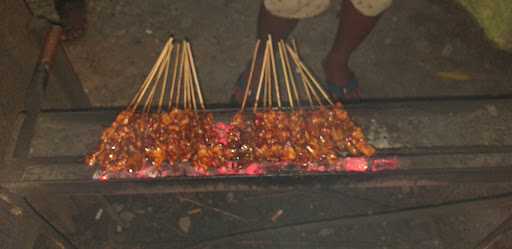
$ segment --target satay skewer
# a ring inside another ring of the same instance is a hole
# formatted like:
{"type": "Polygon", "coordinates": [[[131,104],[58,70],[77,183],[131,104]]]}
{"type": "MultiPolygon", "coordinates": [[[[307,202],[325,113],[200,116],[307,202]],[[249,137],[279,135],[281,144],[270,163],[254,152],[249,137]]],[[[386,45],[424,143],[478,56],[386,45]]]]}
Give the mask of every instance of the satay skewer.
{"type": "Polygon", "coordinates": [[[183,45],[185,48],[184,52],[183,53],[183,58],[184,70],[183,74],[184,92],[185,100],[187,104],[186,108],[184,109],[189,109],[191,105],[190,96],[190,89],[189,84],[190,86],[189,77],[189,70],[188,72],[189,66],[186,53],[187,53],[186,45],[185,41],[183,41],[183,45]]]}
{"type": "Polygon", "coordinates": [[[144,113],[149,111],[151,107],[151,103],[154,95],[157,84],[155,83],[151,89],[149,94],[145,101],[143,108],[142,108],[144,113]]]}
{"type": "Polygon", "coordinates": [[[164,47],[153,67],[150,72],[147,76],[145,80],[142,84],[135,96],[132,100],[128,107],[131,111],[135,111],[135,110],[139,104],[148,88],[159,68],[164,58],[171,42],[172,44],[173,38],[170,38],[164,47]]]}
{"type": "Polygon", "coordinates": [[[268,86],[269,80],[268,67],[270,59],[270,52],[268,44],[268,39],[266,42],[266,51],[268,51],[267,63],[264,64],[264,77],[264,81],[265,79],[263,88],[264,87],[263,92],[264,90],[263,97],[263,107],[266,108],[268,107],[268,86]]]}
{"type": "Polygon", "coordinates": [[[320,92],[330,105],[332,105],[334,104],[328,95],[323,88],[324,87],[321,87],[319,83],[316,79],[311,73],[307,67],[301,62],[300,63],[299,61],[300,65],[306,74],[311,80],[313,83],[313,84],[317,89],[320,92]]]}
{"type": "MultiPolygon", "coordinates": [[[[258,39],[255,46],[252,57],[250,69],[248,79],[247,78],[247,83],[244,94],[241,107],[241,111],[243,111],[246,105],[249,94],[251,90],[253,80],[253,76],[255,68],[256,60],[257,60],[258,52],[260,44],[261,41],[258,39]]],[[[263,68],[260,68],[260,70],[263,70],[263,68]]]]}
{"type": "MultiPolygon", "coordinates": [[[[184,109],[188,110],[189,108],[190,103],[189,100],[189,91],[187,74],[187,70],[186,53],[186,48],[183,52],[183,60],[182,58],[183,64],[183,78],[184,104],[184,109]]],[[[185,47],[185,45],[183,42],[183,46],[185,47]]]]}
{"type": "Polygon", "coordinates": [[[173,74],[172,78],[171,83],[169,98],[168,107],[169,111],[171,111],[174,95],[174,93],[176,81],[178,70],[179,61],[180,49],[181,48],[179,43],[176,44],[175,58],[174,63],[173,74]]]}
{"type": "MultiPolygon", "coordinates": [[[[184,53],[183,58],[183,65],[184,63],[183,70],[183,83],[184,99],[184,103],[186,103],[184,109],[188,110],[189,108],[190,103],[189,100],[189,85],[187,72],[188,64],[187,66],[186,55],[186,48],[183,53],[184,53]]],[[[183,44],[184,46],[185,48],[185,44],[183,44]]]]}
{"type": "Polygon", "coordinates": [[[291,67],[289,60],[288,52],[286,48],[285,47],[285,42],[281,40],[281,45],[283,50],[285,63],[286,63],[287,70],[290,74],[290,82],[292,87],[293,93],[294,93],[297,105],[300,105],[300,98],[295,81],[295,74],[291,67]]]}
{"type": "Polygon", "coordinates": [[[192,66],[190,59],[189,53],[190,51],[188,48],[188,41],[185,45],[187,49],[186,51],[186,55],[185,59],[186,63],[186,73],[188,86],[188,90],[190,102],[194,110],[197,110],[197,108],[195,92],[193,84],[193,78],[191,70],[192,66]]]}
{"type": "MultiPolygon", "coordinates": [[[[296,96],[298,104],[300,104],[300,96],[298,93],[297,87],[295,83],[295,73],[292,69],[290,65],[290,60],[288,54],[285,44],[284,40],[282,43],[283,49],[285,53],[285,57],[287,64],[288,67],[291,73],[293,74],[291,78],[292,88],[294,89],[294,93],[296,96]]],[[[295,41],[295,39],[292,39],[291,41],[295,51],[299,52],[298,51],[295,41]]]]}
{"type": "Polygon", "coordinates": [[[256,94],[256,98],[254,104],[253,111],[256,112],[258,105],[259,100],[262,86],[262,84],[264,80],[264,68],[268,60],[268,46],[265,47],[265,48],[263,60],[262,65],[262,69],[260,70],[260,74],[258,86],[256,94]]]}
{"type": "Polygon", "coordinates": [[[173,44],[171,42],[171,46],[169,50],[168,51],[164,71],[165,69],[164,74],[160,96],[157,112],[161,112],[163,103],[165,96],[167,84],[169,68],[172,57],[173,48],[174,48],[173,44]]]}
{"type": "Polygon", "coordinates": [[[164,46],[156,61],[148,74],[143,82],[132,100],[129,105],[130,106],[134,104],[146,87],[152,80],[166,54],[167,49],[170,41],[172,42],[172,38],[170,38],[164,45],[164,46]]]}
{"type": "MultiPolygon", "coordinates": [[[[180,99],[182,94],[181,87],[182,83],[183,69],[184,65],[183,60],[183,52],[185,48],[184,47],[182,43],[181,45],[181,50],[179,55],[177,59],[177,63],[179,64],[178,77],[176,96],[175,103],[177,108],[179,108],[180,99]]],[[[184,95],[183,93],[183,107],[185,106],[184,95]]]]}
{"type": "MultiPolygon", "coordinates": [[[[310,84],[301,68],[296,64],[295,64],[295,68],[299,74],[303,83],[303,87],[311,107],[312,106],[314,105],[313,100],[313,96],[315,98],[320,105],[322,105],[323,104],[318,101],[318,96],[314,96],[314,90],[309,90],[313,88],[310,85],[310,84]]],[[[291,47],[293,48],[293,52],[298,55],[299,54],[297,45],[295,39],[291,39],[291,47]]],[[[295,57],[291,57],[294,63],[296,62],[295,57]]],[[[283,46],[288,48],[289,46],[283,43],[283,46]]],[[[288,49],[284,49],[286,50],[290,53],[291,53],[288,49]]]]}
{"type": "Polygon", "coordinates": [[[269,95],[268,96],[268,107],[272,108],[273,104],[273,92],[272,85],[273,87],[272,80],[272,57],[274,53],[273,49],[272,48],[272,40],[270,39],[266,42],[268,42],[269,50],[269,59],[267,65],[267,70],[266,74],[268,75],[267,80],[267,87],[269,95]]]}
{"type": "MultiPolygon", "coordinates": [[[[270,76],[271,78],[269,71],[270,61],[269,59],[268,63],[265,66],[265,79],[264,98],[265,104],[264,102],[264,107],[271,107],[271,94],[270,81],[271,81],[270,76]]],[[[270,55],[271,51],[269,54],[269,57],[270,59],[270,55]]]]}
{"type": "Polygon", "coordinates": [[[284,77],[287,94],[290,107],[293,108],[294,108],[294,100],[293,100],[290,86],[289,77],[288,78],[289,71],[288,71],[284,56],[282,45],[281,42],[283,41],[279,41],[278,44],[278,49],[280,57],[281,64],[284,77]]]}
{"type": "Polygon", "coordinates": [[[262,70],[264,70],[264,75],[263,92],[263,101],[262,105],[265,109],[267,107],[268,99],[268,91],[268,74],[266,72],[266,67],[262,70]]]}
{"type": "Polygon", "coordinates": [[[195,85],[199,100],[201,108],[204,109],[206,109],[202,92],[197,74],[196,65],[195,67],[195,62],[190,44],[191,43],[187,43],[187,47],[189,56],[189,60],[190,60],[193,77],[195,85]]]}
{"type": "MultiPolygon", "coordinates": [[[[301,66],[301,62],[299,57],[298,56],[297,52],[293,51],[290,51],[290,53],[298,70],[304,85],[306,93],[310,93],[315,99],[319,105],[323,105],[323,104],[316,91],[313,87],[311,82],[309,78],[308,78],[303,66],[301,66]]],[[[292,49],[289,45],[288,48],[290,50],[292,49]]]]}
{"type": "MultiPolygon", "coordinates": [[[[185,68],[185,72],[184,77],[185,75],[185,81],[187,84],[186,91],[187,89],[187,101],[189,109],[193,109],[192,96],[191,87],[190,68],[190,64],[188,60],[187,51],[185,49],[184,54],[185,68]]],[[[186,41],[184,41],[184,45],[186,49],[186,42],[186,41]]]]}
{"type": "MultiPolygon", "coordinates": [[[[303,68],[299,65],[300,61],[300,59],[298,56],[294,56],[294,54],[292,54],[292,59],[296,68],[298,71],[300,76],[303,83],[303,86],[311,106],[313,106],[313,100],[312,96],[316,100],[318,105],[322,106],[323,104],[319,96],[315,90],[312,86],[311,81],[310,81],[305,73],[303,68]]],[[[298,55],[297,48],[295,43],[293,39],[293,48],[295,55],[298,55]]],[[[290,45],[287,49],[291,49],[290,45]]]]}
{"type": "MultiPolygon", "coordinates": [[[[269,75],[267,71],[269,57],[267,57],[267,64],[266,62],[263,66],[264,83],[263,81],[263,102],[262,106],[265,108],[269,107],[268,106],[268,89],[269,75]]],[[[267,40],[266,45],[266,51],[269,51],[268,42],[267,40]]],[[[269,53],[268,56],[270,56],[269,53]]]]}
{"type": "Polygon", "coordinates": [[[279,79],[278,79],[276,67],[275,52],[271,35],[268,35],[269,42],[270,46],[271,54],[270,53],[271,63],[271,69],[272,73],[271,78],[273,75],[273,80],[275,89],[275,93],[278,106],[280,108],[282,107],[281,100],[279,83],[279,79]]]}
{"type": "Polygon", "coordinates": [[[290,46],[287,46],[290,53],[294,59],[298,67],[300,67],[305,74],[312,82],[317,89],[323,96],[329,104],[333,105],[333,103],[328,95],[320,85],[319,83],[312,74],[309,70],[300,59],[299,55],[295,52],[293,50],[290,46]]]}
{"type": "MultiPolygon", "coordinates": [[[[305,76],[305,75],[302,69],[297,64],[297,62],[296,57],[292,56],[292,60],[296,69],[298,72],[302,81],[304,90],[308,99],[310,106],[313,106],[313,102],[312,93],[311,93],[309,84],[310,84],[305,76]]],[[[287,45],[284,44],[285,47],[286,45],[287,50],[292,50],[292,48],[287,45]]],[[[292,51],[287,51],[291,54],[292,51]]]]}
{"type": "Polygon", "coordinates": [[[299,69],[302,70],[301,74],[303,78],[303,82],[304,80],[306,83],[306,87],[310,88],[309,89],[309,91],[313,96],[317,102],[318,105],[322,106],[323,104],[323,103],[317,92],[313,87],[310,80],[307,77],[302,69],[303,68],[299,69]]]}
{"type": "Polygon", "coordinates": [[[160,83],[165,84],[167,83],[165,82],[161,82],[162,74],[164,73],[165,69],[169,62],[170,58],[168,52],[168,51],[172,50],[172,43],[171,45],[170,43],[165,52],[165,56],[163,61],[158,69],[158,71],[156,75],[156,78],[152,81],[152,85],[153,85],[150,91],[150,93],[145,102],[143,110],[145,112],[149,112],[151,109],[156,91],[157,88],[159,87],[160,83]]]}

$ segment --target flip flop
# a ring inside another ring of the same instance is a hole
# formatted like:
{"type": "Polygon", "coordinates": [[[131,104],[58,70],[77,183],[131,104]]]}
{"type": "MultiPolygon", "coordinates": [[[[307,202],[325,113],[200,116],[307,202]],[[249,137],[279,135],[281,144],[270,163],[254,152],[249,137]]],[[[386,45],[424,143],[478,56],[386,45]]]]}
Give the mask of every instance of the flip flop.
{"type": "Polygon", "coordinates": [[[349,101],[359,101],[361,98],[361,94],[358,81],[355,79],[351,79],[353,80],[349,80],[345,86],[341,86],[337,84],[327,82],[326,87],[329,92],[335,100],[338,100],[344,102],[349,101]]]}

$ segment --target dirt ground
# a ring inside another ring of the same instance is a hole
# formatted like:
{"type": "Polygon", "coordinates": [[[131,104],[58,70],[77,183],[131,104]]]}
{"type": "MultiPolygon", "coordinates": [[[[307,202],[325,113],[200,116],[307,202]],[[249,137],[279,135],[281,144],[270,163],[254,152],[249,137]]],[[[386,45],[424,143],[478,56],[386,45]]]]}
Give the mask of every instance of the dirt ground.
{"type": "MultiPolygon", "coordinates": [[[[181,196],[116,196],[107,198],[119,216],[119,220],[95,219],[100,208],[93,204],[78,217],[82,225],[77,241],[86,248],[292,248],[470,248],[511,213],[511,206],[503,204],[487,207],[477,207],[443,213],[403,216],[389,221],[384,218],[360,223],[341,223],[334,218],[365,213],[383,212],[391,208],[405,208],[435,200],[456,200],[465,195],[480,195],[479,190],[464,186],[457,189],[402,189],[393,193],[376,190],[363,193],[330,193],[302,192],[266,194],[242,193],[185,195],[181,196]],[[322,223],[296,223],[314,219],[326,221],[322,223]],[[264,229],[278,222],[277,229],[264,229]]],[[[66,43],[66,49],[77,72],[95,106],[123,106],[127,104],[150,68],[165,41],[170,35],[191,40],[206,98],[208,104],[226,103],[233,85],[246,64],[255,41],[256,19],[260,2],[249,0],[238,1],[220,0],[213,1],[159,0],[146,1],[128,0],[88,0],[88,30],[86,36],[79,40],[66,43]]],[[[383,15],[377,27],[352,57],[351,66],[359,78],[364,98],[404,98],[442,96],[495,95],[512,93],[512,56],[494,48],[486,40],[481,30],[467,14],[453,5],[440,0],[396,0],[391,9],[383,15]],[[466,80],[443,78],[437,74],[441,72],[457,72],[467,76],[466,80]]],[[[322,78],[321,61],[331,45],[337,24],[338,4],[323,15],[302,21],[293,34],[308,65],[322,78]]],[[[51,0],[28,0],[35,15],[56,19],[51,0]]],[[[58,108],[60,104],[49,101],[48,106],[58,108]]],[[[502,186],[497,186],[495,192],[503,191],[502,186]]]]}
{"type": "MultiPolygon", "coordinates": [[[[145,1],[126,0],[114,1],[88,1],[88,33],[83,39],[65,44],[66,48],[73,63],[94,104],[98,106],[121,106],[126,105],[150,68],[165,41],[170,35],[191,40],[197,61],[200,78],[204,88],[207,102],[211,104],[227,102],[231,90],[241,71],[248,62],[255,39],[256,20],[260,1],[167,1],[163,0],[145,1]]],[[[353,56],[351,65],[360,81],[364,98],[373,98],[501,94],[512,92],[512,85],[503,83],[512,80],[512,56],[495,49],[486,40],[481,30],[465,12],[443,1],[416,0],[412,1],[398,0],[382,17],[377,27],[353,56]],[[438,72],[462,72],[471,78],[463,81],[438,78],[438,72]]],[[[336,28],[339,6],[335,5],[324,15],[302,21],[293,34],[308,65],[312,67],[319,78],[323,77],[321,62],[331,45],[336,28]]],[[[52,2],[47,0],[30,0],[34,13],[55,19],[52,2]]]]}

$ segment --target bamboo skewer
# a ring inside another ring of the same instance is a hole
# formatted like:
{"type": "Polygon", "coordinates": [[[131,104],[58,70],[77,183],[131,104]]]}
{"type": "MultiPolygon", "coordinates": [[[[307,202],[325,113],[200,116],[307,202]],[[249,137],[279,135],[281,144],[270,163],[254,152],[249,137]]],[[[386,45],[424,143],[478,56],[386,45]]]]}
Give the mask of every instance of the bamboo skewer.
{"type": "Polygon", "coordinates": [[[177,108],[183,107],[183,109],[196,111],[199,108],[205,109],[204,101],[196,69],[191,47],[189,42],[184,41],[174,44],[171,37],[165,44],[158,58],[133,98],[127,108],[131,111],[135,111],[140,107],[143,112],[150,112],[155,107],[157,113],[161,113],[165,107],[163,102],[167,101],[168,110],[172,111],[173,105],[177,108]]]}
{"type": "Polygon", "coordinates": [[[189,106],[189,91],[187,73],[186,54],[185,56],[186,50],[186,48],[183,52],[183,60],[182,58],[183,64],[183,78],[184,104],[184,109],[188,110],[189,106]]]}
{"type": "Polygon", "coordinates": [[[280,94],[279,81],[277,74],[275,57],[273,44],[271,36],[269,34],[269,41],[271,52],[270,56],[271,60],[271,67],[273,75],[275,91],[278,107],[280,108],[282,107],[280,94]]]}
{"type": "Polygon", "coordinates": [[[144,112],[148,112],[151,108],[156,90],[160,84],[160,80],[167,64],[169,60],[168,51],[172,48],[169,46],[173,46],[170,43],[166,48],[164,59],[164,60],[161,65],[158,69],[155,80],[152,83],[153,85],[151,89],[150,93],[145,103],[143,108],[144,112]]]}
{"type": "Polygon", "coordinates": [[[272,101],[273,103],[272,97],[271,76],[270,68],[271,62],[271,56],[272,52],[269,47],[270,54],[269,52],[269,61],[267,61],[266,69],[265,73],[266,77],[266,86],[265,84],[266,90],[265,88],[267,95],[267,103],[266,107],[272,107],[272,101]]]}
{"type": "MultiPolygon", "coordinates": [[[[270,35],[266,42],[263,61],[261,64],[261,70],[256,95],[256,100],[254,104],[254,111],[256,111],[259,104],[261,95],[263,95],[262,106],[272,108],[274,104],[274,95],[278,108],[282,108],[280,81],[280,76],[283,78],[286,90],[286,94],[291,108],[295,108],[296,105],[300,105],[301,98],[295,80],[295,75],[293,70],[297,70],[301,80],[305,94],[311,106],[315,104],[322,105],[326,102],[331,105],[333,104],[330,98],[320,84],[301,60],[298,54],[296,45],[293,40],[291,45],[287,44],[282,40],[277,42],[277,51],[274,51],[274,47],[270,35]],[[274,53],[278,53],[281,65],[282,73],[278,73],[278,68],[275,55],[274,53]]],[[[249,95],[250,88],[245,88],[244,101],[242,104],[242,109],[245,108],[245,104],[249,95]]],[[[254,59],[250,68],[254,68],[254,59]]]]}
{"type": "Polygon", "coordinates": [[[174,47],[172,43],[171,43],[169,51],[168,50],[165,66],[164,77],[162,83],[162,87],[159,101],[158,108],[157,112],[161,112],[164,99],[166,91],[168,75],[170,62],[172,57],[172,52],[174,47]]]}
{"type": "Polygon", "coordinates": [[[263,99],[263,107],[266,108],[268,103],[268,77],[267,68],[265,64],[264,71],[264,77],[263,99]]]}
{"type": "Polygon", "coordinates": [[[260,74],[258,86],[256,94],[256,99],[255,99],[253,111],[256,112],[260,95],[261,91],[262,84],[264,79],[264,66],[266,65],[268,58],[268,47],[265,47],[265,50],[263,59],[262,68],[260,72],[260,74]]]}
{"type": "MultiPolygon", "coordinates": [[[[313,106],[313,101],[309,86],[308,87],[308,82],[301,68],[297,65],[297,61],[295,57],[292,56],[292,59],[294,63],[296,68],[298,71],[302,81],[304,89],[304,93],[305,92],[309,102],[310,106],[313,106]]],[[[296,52],[296,46],[294,49],[295,49],[296,52]]],[[[285,45],[283,44],[283,46],[287,46],[285,45]]],[[[290,48],[288,47],[287,47],[288,49],[290,48]]]]}
{"type": "MultiPolygon", "coordinates": [[[[177,62],[179,65],[178,77],[177,88],[176,94],[177,94],[175,101],[177,109],[178,107],[179,109],[179,105],[181,94],[181,90],[183,71],[184,64],[183,61],[183,52],[185,49],[183,46],[183,44],[181,44],[181,52],[178,58],[177,57],[177,62]]],[[[185,105],[184,100],[184,93],[183,96],[183,106],[185,105]]]]}
{"type": "MultiPolygon", "coordinates": [[[[294,40],[290,45],[281,40],[277,42],[276,49],[270,35],[266,41],[262,63],[256,66],[262,41],[258,40],[254,48],[249,74],[241,106],[241,110],[245,109],[255,81],[255,69],[260,68],[254,105],[255,112],[260,104],[266,108],[272,108],[276,102],[278,108],[283,108],[280,80],[284,85],[286,98],[288,99],[288,104],[292,109],[301,104],[301,98],[296,81],[297,73],[301,78],[305,93],[311,106],[315,102],[321,105],[326,102],[332,105],[333,103],[329,96],[307,67],[301,60],[294,40]],[[259,102],[263,94],[263,99],[259,102]]],[[[174,102],[177,108],[181,106],[185,109],[190,110],[205,109],[204,101],[196,69],[191,47],[189,42],[183,41],[174,45],[172,37],[166,43],[155,64],[131,101],[129,108],[134,112],[143,100],[142,111],[147,112],[151,110],[156,98],[158,102],[157,112],[161,112],[168,93],[168,107],[171,111],[174,102]],[[172,66],[172,77],[169,84],[169,75],[172,66]]]]}
{"type": "MultiPolygon", "coordinates": [[[[305,78],[303,73],[299,67],[297,66],[299,65],[295,65],[296,69],[297,71],[298,69],[299,75],[300,75],[303,82],[303,86],[306,94],[311,107],[312,105],[313,107],[313,99],[312,99],[310,91],[306,81],[304,81],[305,78]]],[[[292,39],[291,42],[293,48],[293,52],[296,54],[298,54],[298,47],[297,47],[295,39],[292,39]]],[[[284,44],[283,42],[283,46],[288,46],[284,44]]],[[[294,61],[295,63],[295,60],[294,61]]]]}
{"type": "Polygon", "coordinates": [[[320,85],[319,83],[309,70],[303,63],[299,61],[300,64],[299,64],[309,78],[313,83],[313,84],[320,92],[330,105],[331,105],[335,104],[333,103],[328,95],[320,85]]]}
{"type": "Polygon", "coordinates": [[[283,50],[285,62],[286,62],[287,70],[290,74],[290,81],[292,88],[294,94],[297,102],[297,105],[300,105],[300,97],[298,93],[297,87],[295,81],[295,74],[291,67],[289,60],[287,48],[286,50],[284,41],[281,41],[281,45],[283,50]]]}
{"type": "Polygon", "coordinates": [[[172,42],[172,37],[165,45],[163,50],[159,56],[153,67],[148,75],[135,96],[129,105],[129,108],[133,111],[135,111],[136,107],[138,106],[144,95],[146,91],[153,79],[165,56],[170,42],[172,42]]]}
{"type": "Polygon", "coordinates": [[[266,74],[268,75],[267,78],[268,99],[268,105],[271,109],[273,105],[273,99],[272,80],[272,59],[274,52],[272,48],[272,41],[270,36],[268,41],[269,51],[269,59],[267,65],[267,70],[266,74]]]}
{"type": "Polygon", "coordinates": [[[200,103],[201,108],[205,110],[205,106],[201,88],[200,87],[196,69],[195,63],[191,48],[190,43],[187,42],[187,47],[189,59],[193,76],[193,78],[196,89],[200,103]]]}
{"type": "MultiPolygon", "coordinates": [[[[304,84],[305,84],[306,89],[309,89],[308,91],[312,94],[320,105],[322,105],[322,103],[319,99],[318,95],[315,90],[311,85],[311,81],[309,80],[308,76],[305,71],[306,69],[302,62],[301,62],[299,57],[297,53],[293,51],[291,47],[289,46],[288,45],[288,50],[289,50],[293,60],[294,60],[295,64],[298,69],[304,84]]],[[[330,101],[329,98],[328,101],[330,101]]]]}
{"type": "MultiPolygon", "coordinates": [[[[300,76],[303,84],[304,90],[308,99],[310,106],[314,106],[312,95],[311,91],[310,90],[309,83],[306,78],[304,73],[303,73],[302,69],[296,66],[300,76]]],[[[295,64],[295,61],[294,62],[295,64]]]]}
{"type": "Polygon", "coordinates": [[[192,101],[192,105],[195,111],[196,110],[197,110],[196,96],[196,92],[194,90],[194,86],[191,80],[190,85],[191,97],[192,101]]]}
{"type": "MultiPolygon", "coordinates": [[[[165,71],[165,66],[167,63],[169,59],[170,58],[166,56],[163,62],[163,66],[159,68],[157,73],[156,75],[156,79],[153,81],[150,93],[145,103],[144,108],[143,107],[144,112],[149,112],[150,108],[151,109],[156,91],[160,84],[161,83],[160,80],[164,71],[165,71]]],[[[163,85],[166,82],[162,82],[163,85]]]]}
{"type": "Polygon", "coordinates": [[[188,60],[187,52],[186,41],[184,41],[184,44],[183,44],[185,48],[184,53],[184,59],[183,57],[184,65],[184,90],[186,90],[186,96],[187,106],[190,110],[192,107],[191,95],[190,88],[190,66],[188,60]]]}
{"type": "Polygon", "coordinates": [[[284,56],[282,45],[281,42],[283,41],[279,41],[278,44],[278,50],[279,52],[282,69],[284,76],[286,89],[288,97],[289,105],[290,103],[291,108],[294,108],[294,101],[292,97],[291,89],[290,88],[290,84],[288,76],[288,71],[284,56]]]}
{"type": "Polygon", "coordinates": [[[263,107],[266,108],[268,107],[268,102],[269,104],[268,97],[268,86],[269,80],[268,67],[268,63],[270,59],[270,53],[268,44],[268,40],[266,43],[266,51],[268,51],[268,55],[266,63],[263,65],[264,75],[264,83],[263,88],[264,86],[263,93],[263,107]]]}
{"type": "Polygon", "coordinates": [[[170,95],[169,99],[168,106],[169,111],[171,111],[174,94],[175,85],[177,76],[177,72],[178,68],[180,51],[180,46],[179,42],[176,46],[175,57],[173,73],[172,80],[171,79],[170,95]]]}
{"type": "MultiPolygon", "coordinates": [[[[188,87],[187,66],[186,56],[184,54],[183,56],[183,90],[184,104],[184,109],[188,110],[189,108],[189,103],[190,105],[188,94],[189,94],[188,87]]],[[[187,50],[184,50],[183,53],[185,54],[187,50]]]]}
{"type": "Polygon", "coordinates": [[[171,40],[172,43],[172,38],[170,38],[168,42],[166,42],[162,51],[158,57],[157,60],[151,69],[149,74],[148,74],[138,90],[136,94],[133,99],[132,98],[131,104],[133,104],[148,83],[153,79],[154,75],[159,67],[166,53],[164,52],[167,50],[168,44],[171,40]]]}
{"type": "MultiPolygon", "coordinates": [[[[299,66],[299,62],[298,57],[292,55],[293,63],[294,61],[295,66],[299,72],[300,78],[301,76],[302,83],[304,87],[304,93],[305,91],[308,98],[310,106],[313,106],[313,100],[311,96],[315,97],[316,100],[319,105],[322,105],[322,100],[321,102],[318,96],[318,95],[313,88],[312,86],[311,88],[311,83],[304,72],[304,70],[299,66]]],[[[297,48],[295,46],[295,52],[297,48]]]]}
{"type": "MultiPolygon", "coordinates": [[[[307,86],[315,99],[320,106],[324,105],[323,104],[323,103],[317,92],[314,89],[312,85],[310,80],[305,76],[304,76],[304,80],[307,84],[307,86]]],[[[303,70],[302,73],[303,75],[305,74],[303,70]]]]}
{"type": "MultiPolygon", "coordinates": [[[[253,77],[258,51],[260,44],[260,40],[257,40],[253,53],[251,63],[251,65],[248,78],[247,81],[247,83],[244,94],[241,107],[241,111],[243,111],[246,105],[247,99],[252,85],[253,77]]],[[[261,67],[260,70],[263,70],[261,67]]]]}
{"type": "MultiPolygon", "coordinates": [[[[191,73],[192,65],[190,59],[190,50],[187,49],[187,55],[186,59],[188,67],[187,68],[187,73],[189,88],[189,93],[193,109],[196,110],[197,110],[196,96],[194,95],[196,94],[194,89],[193,78],[192,71],[191,73]]],[[[188,43],[187,46],[188,48],[188,43]]]]}
{"type": "Polygon", "coordinates": [[[297,66],[305,73],[305,77],[306,76],[310,79],[317,89],[323,96],[327,101],[329,104],[333,105],[333,103],[330,98],[320,85],[313,75],[311,73],[307,67],[301,62],[299,57],[297,53],[296,54],[290,46],[288,46],[288,50],[289,50],[292,57],[295,61],[297,66]]]}

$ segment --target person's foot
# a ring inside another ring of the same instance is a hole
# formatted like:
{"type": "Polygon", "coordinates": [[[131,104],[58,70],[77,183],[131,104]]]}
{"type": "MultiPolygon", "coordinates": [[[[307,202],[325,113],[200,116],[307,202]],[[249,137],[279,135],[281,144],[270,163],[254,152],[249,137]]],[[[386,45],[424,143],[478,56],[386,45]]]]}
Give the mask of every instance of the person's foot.
{"type": "Polygon", "coordinates": [[[327,84],[327,88],[330,90],[330,94],[337,100],[346,101],[356,101],[360,100],[361,96],[360,91],[357,80],[353,71],[348,67],[347,60],[329,57],[324,60],[323,65],[327,84]]]}
{"type": "Polygon", "coordinates": [[[57,11],[61,19],[64,30],[63,40],[72,40],[76,39],[80,37],[85,33],[86,29],[87,22],[86,15],[86,5],[84,0],[55,0],[55,6],[57,11]]]}

